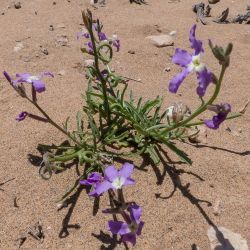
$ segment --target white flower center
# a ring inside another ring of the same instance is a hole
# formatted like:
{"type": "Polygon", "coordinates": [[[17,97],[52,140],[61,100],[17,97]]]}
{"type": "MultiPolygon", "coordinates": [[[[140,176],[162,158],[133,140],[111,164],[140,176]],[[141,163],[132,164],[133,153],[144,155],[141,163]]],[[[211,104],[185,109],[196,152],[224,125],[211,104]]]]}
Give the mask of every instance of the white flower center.
{"type": "Polygon", "coordinates": [[[190,64],[189,63],[188,68],[190,71],[195,70],[196,72],[200,72],[200,71],[204,70],[205,66],[202,62],[201,64],[200,58],[200,54],[196,55],[194,55],[192,56],[192,60],[190,64]]]}
{"type": "Polygon", "coordinates": [[[32,83],[33,80],[39,80],[39,77],[37,76],[31,76],[27,78],[27,81],[30,83],[32,83]]]}
{"type": "Polygon", "coordinates": [[[112,183],[113,187],[115,187],[117,189],[121,189],[121,188],[125,182],[125,178],[121,177],[117,177],[112,183]]]}

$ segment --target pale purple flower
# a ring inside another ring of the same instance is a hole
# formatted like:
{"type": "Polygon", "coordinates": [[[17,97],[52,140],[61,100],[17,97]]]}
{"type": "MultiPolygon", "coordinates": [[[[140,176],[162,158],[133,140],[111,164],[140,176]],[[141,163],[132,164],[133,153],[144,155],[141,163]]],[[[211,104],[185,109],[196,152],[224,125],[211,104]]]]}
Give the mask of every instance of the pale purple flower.
{"type": "Polygon", "coordinates": [[[24,120],[28,115],[29,114],[25,111],[21,112],[16,118],[17,121],[19,122],[24,120]]]}
{"type": "Polygon", "coordinates": [[[133,171],[134,167],[132,164],[128,163],[124,163],[121,169],[119,170],[118,170],[113,166],[109,166],[105,169],[104,174],[104,181],[97,185],[95,191],[98,195],[99,195],[105,192],[110,189],[121,189],[123,186],[132,185],[136,182],[132,179],[130,177],[133,171]]]}
{"type": "Polygon", "coordinates": [[[79,31],[81,32],[77,32],[76,37],[77,35],[77,40],[78,40],[82,37],[86,38],[87,39],[91,38],[90,37],[89,33],[86,31],[79,31]]]}
{"type": "Polygon", "coordinates": [[[191,54],[184,50],[177,48],[173,57],[172,62],[182,67],[182,72],[173,77],[169,85],[169,92],[176,93],[179,87],[183,81],[187,76],[189,74],[193,71],[195,71],[197,76],[198,81],[197,94],[201,97],[205,95],[206,90],[208,86],[213,80],[213,76],[211,72],[207,70],[205,64],[201,63],[200,58],[202,53],[204,52],[201,41],[196,39],[195,35],[196,25],[193,25],[190,31],[189,39],[191,48],[195,51],[191,54]]]}
{"type": "Polygon", "coordinates": [[[218,129],[220,125],[226,118],[229,112],[231,112],[231,105],[227,103],[223,104],[214,106],[214,111],[218,114],[214,116],[213,117],[211,120],[204,120],[204,123],[208,128],[213,129],[218,129]]]}
{"type": "Polygon", "coordinates": [[[83,180],[80,181],[80,184],[90,186],[92,187],[92,191],[88,194],[91,196],[97,196],[97,194],[95,190],[97,185],[102,181],[102,175],[100,173],[96,172],[91,172],[93,173],[89,174],[87,179],[83,180]]]}
{"type": "Polygon", "coordinates": [[[88,48],[88,52],[91,53],[93,53],[93,46],[92,42],[88,42],[87,44],[88,48]]]}
{"type": "Polygon", "coordinates": [[[127,213],[126,216],[126,222],[120,221],[109,221],[108,224],[108,230],[112,232],[113,234],[117,234],[121,235],[123,243],[124,242],[131,242],[132,246],[136,244],[136,236],[142,235],[141,234],[141,232],[144,225],[144,221],[140,221],[140,216],[141,218],[142,211],[141,207],[136,204],[132,204],[128,209],[130,213],[130,217],[127,213]]]}
{"type": "Polygon", "coordinates": [[[117,37],[117,35],[113,35],[112,38],[112,42],[113,46],[117,49],[117,53],[120,49],[120,41],[117,37]]]}
{"type": "Polygon", "coordinates": [[[41,81],[41,79],[43,76],[47,76],[54,77],[54,75],[50,72],[43,72],[39,75],[31,75],[28,73],[26,73],[16,74],[17,79],[13,81],[13,84],[16,85],[18,83],[28,83],[32,84],[32,85],[36,91],[40,93],[41,92],[45,91],[45,85],[43,81],[41,81]]]}
{"type": "Polygon", "coordinates": [[[106,34],[103,32],[99,32],[98,35],[98,37],[100,41],[107,40],[106,34]]]}

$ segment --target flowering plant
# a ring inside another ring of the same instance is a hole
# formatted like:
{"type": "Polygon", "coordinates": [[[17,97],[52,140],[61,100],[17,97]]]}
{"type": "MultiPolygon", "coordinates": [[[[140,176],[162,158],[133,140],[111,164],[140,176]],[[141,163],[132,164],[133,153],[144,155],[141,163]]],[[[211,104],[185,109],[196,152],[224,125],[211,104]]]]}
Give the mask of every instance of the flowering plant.
{"type": "Polygon", "coordinates": [[[166,156],[163,151],[172,150],[180,159],[188,164],[193,164],[188,155],[176,146],[175,141],[184,139],[197,134],[199,130],[190,135],[189,130],[199,125],[204,125],[212,129],[217,129],[224,120],[239,117],[243,113],[231,113],[231,105],[227,103],[219,104],[215,102],[220,90],[225,71],[228,67],[233,46],[230,44],[225,48],[214,46],[211,41],[209,42],[212,52],[221,66],[219,78],[214,75],[200,59],[204,51],[202,42],[195,37],[196,25],[191,28],[189,37],[191,49],[195,50],[191,53],[177,47],[172,62],[182,67],[182,71],[172,78],[169,85],[169,92],[176,93],[184,80],[190,72],[195,72],[198,80],[197,93],[202,103],[192,114],[184,104],[176,104],[166,109],[162,107],[162,98],[158,97],[144,102],[142,98],[136,101],[131,90],[128,100],[126,96],[128,85],[128,78],[118,75],[110,66],[113,55],[113,47],[118,53],[121,45],[119,40],[115,34],[110,39],[103,31],[103,26],[98,20],[94,20],[91,11],[82,12],[85,30],[77,33],[77,39],[84,39],[84,47],[80,50],[85,54],[90,55],[93,59],[86,69],[86,75],[88,82],[88,87],[84,96],[86,104],[76,115],[76,131],[68,131],[68,119],[62,127],[56,123],[44,110],[38,103],[37,94],[45,91],[45,85],[40,77],[54,75],[49,72],[44,72],[37,76],[33,76],[27,73],[17,74],[15,80],[4,70],[4,75],[10,84],[21,97],[26,99],[34,105],[42,115],[40,116],[23,111],[17,116],[16,121],[22,121],[28,117],[51,124],[68,137],[70,141],[67,145],[39,145],[43,150],[43,159],[40,170],[41,176],[46,179],[50,178],[54,171],[65,169],[65,162],[75,161],[86,166],[85,170],[75,182],[71,189],[62,197],[63,201],[68,195],[72,195],[80,184],[90,188],[89,196],[98,197],[108,191],[112,206],[102,212],[115,215],[115,219],[108,222],[108,230],[121,236],[122,241],[127,241],[135,245],[136,237],[140,235],[144,224],[140,219],[142,212],[142,208],[134,202],[126,202],[123,193],[123,187],[136,184],[131,177],[134,168],[133,164],[125,163],[119,171],[113,164],[116,160],[124,157],[131,158],[135,155],[149,156],[153,164],[159,164],[166,156]],[[212,119],[198,120],[195,119],[209,109],[217,113],[212,119]],[[214,89],[212,95],[207,100],[203,99],[210,84],[214,89]],[[24,83],[31,83],[32,97],[27,96],[24,83]],[[122,216],[123,221],[117,220],[116,215],[122,216]],[[84,126],[84,116],[87,120],[87,126],[84,126]],[[130,152],[125,151],[124,148],[128,148],[130,152]]]}

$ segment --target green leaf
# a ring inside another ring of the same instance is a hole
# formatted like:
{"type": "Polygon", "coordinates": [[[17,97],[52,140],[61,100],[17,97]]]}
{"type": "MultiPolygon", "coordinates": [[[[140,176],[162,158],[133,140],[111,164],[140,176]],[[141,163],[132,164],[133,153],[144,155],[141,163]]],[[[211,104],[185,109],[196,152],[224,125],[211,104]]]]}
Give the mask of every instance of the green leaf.
{"type": "Polygon", "coordinates": [[[172,143],[167,141],[164,141],[164,144],[178,155],[180,159],[184,161],[190,165],[192,165],[192,160],[188,157],[186,153],[178,148],[172,143]]]}

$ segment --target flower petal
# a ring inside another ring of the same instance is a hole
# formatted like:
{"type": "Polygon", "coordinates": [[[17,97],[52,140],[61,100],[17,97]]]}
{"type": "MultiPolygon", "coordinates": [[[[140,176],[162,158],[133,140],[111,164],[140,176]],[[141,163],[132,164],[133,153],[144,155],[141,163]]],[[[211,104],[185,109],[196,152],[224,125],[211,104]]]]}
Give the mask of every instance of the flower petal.
{"type": "Polygon", "coordinates": [[[47,76],[54,77],[54,76],[51,72],[47,71],[46,72],[42,72],[41,75],[42,76],[47,76]]]}
{"type": "Polygon", "coordinates": [[[12,78],[10,76],[6,71],[3,71],[3,75],[4,75],[8,82],[12,84],[13,82],[12,78]]]}
{"type": "Polygon", "coordinates": [[[103,32],[99,32],[98,35],[100,41],[107,40],[106,34],[103,32]]]}
{"type": "Polygon", "coordinates": [[[213,116],[212,120],[204,120],[204,123],[208,128],[213,129],[218,129],[220,125],[226,118],[229,112],[231,112],[231,105],[227,103],[219,105],[221,110],[219,112],[217,115],[213,116]]]}
{"type": "Polygon", "coordinates": [[[129,178],[132,174],[134,167],[134,165],[126,162],[127,163],[124,163],[122,167],[119,171],[119,175],[120,177],[129,178]]]}
{"type": "Polygon", "coordinates": [[[24,111],[20,113],[16,118],[17,121],[19,122],[24,120],[28,114],[26,111],[24,111]]]}
{"type": "Polygon", "coordinates": [[[122,236],[122,241],[124,242],[128,241],[126,242],[130,242],[133,246],[136,244],[136,235],[132,233],[129,233],[122,236]]]}
{"type": "Polygon", "coordinates": [[[131,178],[127,178],[124,183],[123,185],[125,186],[130,185],[134,185],[135,183],[136,182],[132,179],[131,178]]]}
{"type": "Polygon", "coordinates": [[[174,76],[170,82],[169,87],[169,91],[173,93],[176,93],[179,87],[183,81],[190,72],[188,68],[184,68],[182,72],[174,76]]]}
{"type": "Polygon", "coordinates": [[[126,234],[130,232],[128,225],[128,224],[122,221],[108,221],[108,230],[112,232],[113,234],[117,234],[122,235],[126,234]]]}
{"type": "Polygon", "coordinates": [[[41,92],[45,91],[45,84],[40,80],[32,80],[32,83],[36,91],[40,93],[41,92]]]}
{"type": "Polygon", "coordinates": [[[17,77],[21,79],[25,82],[27,81],[27,80],[31,75],[28,73],[17,73],[16,76],[17,77]]]}
{"type": "Polygon", "coordinates": [[[92,185],[101,181],[102,177],[100,173],[96,172],[94,172],[90,174],[87,179],[83,180],[80,181],[80,184],[85,185],[92,185]]]}
{"type": "Polygon", "coordinates": [[[195,55],[197,55],[201,53],[202,52],[204,52],[202,45],[202,41],[196,39],[195,34],[196,29],[196,25],[193,25],[190,31],[189,39],[191,48],[193,48],[195,51],[195,55]]]}
{"type": "Polygon", "coordinates": [[[108,181],[103,181],[103,182],[97,185],[96,186],[96,187],[95,191],[97,195],[99,195],[105,192],[111,188],[113,187],[111,183],[108,181]]]}
{"type": "Polygon", "coordinates": [[[206,90],[208,86],[212,81],[213,80],[213,76],[211,72],[209,72],[205,67],[203,71],[197,72],[197,77],[199,84],[199,86],[197,88],[197,94],[201,97],[203,97],[205,94],[206,90]]]}
{"type": "Polygon", "coordinates": [[[132,204],[134,205],[130,205],[129,209],[131,216],[131,217],[138,225],[139,221],[139,220],[141,216],[142,212],[142,208],[136,204],[132,204]]]}
{"type": "Polygon", "coordinates": [[[179,48],[178,47],[175,51],[175,53],[173,57],[172,58],[172,62],[182,67],[186,67],[192,60],[192,56],[185,50],[183,50],[179,48]]]}
{"type": "Polygon", "coordinates": [[[119,178],[119,174],[117,169],[112,165],[110,166],[108,166],[104,171],[105,175],[105,179],[111,181],[109,182],[113,182],[118,176],[119,178]]]}
{"type": "Polygon", "coordinates": [[[136,233],[137,235],[141,235],[141,232],[144,225],[145,224],[144,221],[141,221],[138,226],[137,232],[136,233]]]}

